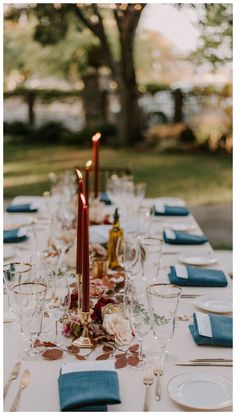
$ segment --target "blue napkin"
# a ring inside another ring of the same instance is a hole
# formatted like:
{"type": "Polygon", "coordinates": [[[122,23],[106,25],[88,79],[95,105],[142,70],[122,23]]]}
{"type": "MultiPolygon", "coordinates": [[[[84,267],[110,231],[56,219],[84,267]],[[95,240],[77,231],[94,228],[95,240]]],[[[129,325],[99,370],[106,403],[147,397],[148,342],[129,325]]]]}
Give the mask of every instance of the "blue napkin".
{"type": "Polygon", "coordinates": [[[207,345],[227,347],[232,347],[233,343],[232,317],[220,316],[212,314],[207,314],[209,318],[212,335],[212,337],[207,336],[199,334],[198,322],[196,317],[196,313],[193,313],[193,324],[189,325],[189,329],[195,342],[199,345],[207,345]]]}
{"type": "Polygon", "coordinates": [[[106,205],[111,205],[112,203],[106,192],[101,192],[100,195],[100,202],[106,203],[104,204],[106,205]]]}
{"type": "Polygon", "coordinates": [[[175,284],[181,286],[194,286],[205,287],[203,286],[212,287],[222,287],[227,286],[228,282],[224,272],[220,270],[206,269],[191,267],[188,266],[186,267],[188,278],[182,278],[177,276],[176,269],[173,265],[170,268],[170,273],[168,274],[169,278],[171,284],[175,284]]]}
{"type": "Polygon", "coordinates": [[[39,211],[37,210],[39,209],[35,207],[31,204],[33,203],[27,203],[23,204],[11,204],[7,207],[6,211],[12,213],[19,213],[28,212],[30,213],[39,211]]]}
{"type": "Polygon", "coordinates": [[[4,243],[15,243],[24,241],[28,239],[28,236],[25,234],[19,234],[20,229],[13,229],[9,230],[4,230],[4,243]]]}
{"type": "Polygon", "coordinates": [[[119,392],[119,385],[117,373],[114,371],[98,370],[92,371],[74,372],[62,374],[61,373],[58,379],[59,394],[60,400],[60,407],[61,411],[92,411],[96,412],[101,411],[107,411],[107,404],[116,404],[121,403],[119,392]]]}
{"type": "Polygon", "coordinates": [[[209,241],[208,240],[204,235],[193,235],[186,232],[180,231],[171,230],[176,238],[170,238],[166,232],[168,231],[163,231],[163,238],[166,243],[179,245],[195,245],[202,244],[209,241]]]}
{"type": "Polygon", "coordinates": [[[175,206],[163,205],[163,212],[162,209],[158,210],[157,211],[157,207],[154,207],[154,214],[157,216],[185,216],[189,215],[189,211],[186,207],[182,206],[175,206]]]}

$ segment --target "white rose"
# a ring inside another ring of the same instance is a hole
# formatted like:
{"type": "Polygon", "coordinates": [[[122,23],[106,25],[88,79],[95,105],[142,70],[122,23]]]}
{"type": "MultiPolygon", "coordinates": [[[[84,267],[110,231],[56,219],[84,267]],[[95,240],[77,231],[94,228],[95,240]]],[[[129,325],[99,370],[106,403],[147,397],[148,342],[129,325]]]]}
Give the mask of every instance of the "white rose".
{"type": "Polygon", "coordinates": [[[132,333],[129,321],[128,320],[123,318],[120,314],[116,313],[112,313],[114,314],[106,314],[104,315],[103,326],[107,332],[107,333],[111,335],[115,335],[115,341],[118,346],[122,346],[127,344],[131,341],[132,337],[132,333]]]}

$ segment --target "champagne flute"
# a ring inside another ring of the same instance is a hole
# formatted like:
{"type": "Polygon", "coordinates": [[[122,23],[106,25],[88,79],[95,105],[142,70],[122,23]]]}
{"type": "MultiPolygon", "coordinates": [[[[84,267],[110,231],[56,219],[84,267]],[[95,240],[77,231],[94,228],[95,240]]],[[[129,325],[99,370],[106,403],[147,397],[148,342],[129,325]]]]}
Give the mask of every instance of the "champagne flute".
{"type": "Polygon", "coordinates": [[[161,237],[155,236],[157,237],[148,236],[140,239],[140,241],[142,252],[142,265],[144,278],[150,281],[151,277],[155,282],[157,278],[159,273],[160,268],[160,264],[163,246],[163,240],[161,237]]]}

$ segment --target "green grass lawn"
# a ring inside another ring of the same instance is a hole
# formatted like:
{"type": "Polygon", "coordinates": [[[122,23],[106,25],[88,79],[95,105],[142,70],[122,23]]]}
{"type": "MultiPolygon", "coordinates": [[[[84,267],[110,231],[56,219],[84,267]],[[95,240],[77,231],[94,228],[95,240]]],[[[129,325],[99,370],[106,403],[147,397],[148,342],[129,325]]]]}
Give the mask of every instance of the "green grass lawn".
{"type": "MultiPolygon", "coordinates": [[[[167,196],[182,197],[190,204],[215,203],[225,203],[231,201],[232,197],[231,189],[232,183],[232,159],[226,155],[186,154],[159,154],[155,152],[142,152],[135,150],[121,150],[102,148],[100,154],[100,165],[106,167],[123,167],[127,165],[132,167],[135,181],[145,181],[147,185],[147,196],[151,197],[158,196],[167,196]]],[[[80,149],[74,146],[29,146],[6,144],[4,150],[4,197],[9,198],[22,194],[40,195],[44,191],[49,189],[48,175],[49,171],[60,172],[72,169],[79,165],[84,165],[86,161],[92,157],[92,151],[88,149],[80,149]]]]}

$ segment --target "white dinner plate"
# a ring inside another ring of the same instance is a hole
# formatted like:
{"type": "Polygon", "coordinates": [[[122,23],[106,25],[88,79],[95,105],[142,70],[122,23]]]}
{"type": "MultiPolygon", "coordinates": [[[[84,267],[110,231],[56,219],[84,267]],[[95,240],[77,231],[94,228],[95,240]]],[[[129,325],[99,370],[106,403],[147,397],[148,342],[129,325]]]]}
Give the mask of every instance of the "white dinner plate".
{"type": "Polygon", "coordinates": [[[5,246],[4,247],[4,260],[7,260],[13,258],[15,255],[15,249],[13,247],[5,246]]]}
{"type": "Polygon", "coordinates": [[[160,198],[156,198],[155,201],[156,203],[160,203],[165,204],[171,206],[185,206],[185,203],[183,199],[171,197],[158,197],[160,198]]]}
{"type": "Polygon", "coordinates": [[[214,294],[210,294],[208,295],[204,295],[197,298],[194,302],[196,306],[203,310],[215,313],[229,313],[233,311],[232,302],[232,297],[228,295],[218,296],[220,295],[214,294]]]}
{"type": "Polygon", "coordinates": [[[210,255],[205,255],[203,254],[199,255],[189,254],[187,255],[183,255],[179,256],[178,260],[182,263],[188,265],[201,266],[208,265],[212,265],[216,263],[217,263],[217,258],[213,257],[210,255]]]}
{"type": "Polygon", "coordinates": [[[232,405],[232,382],[229,378],[214,373],[204,372],[197,372],[193,373],[187,373],[176,376],[169,381],[167,389],[170,398],[179,404],[188,408],[208,411],[209,410],[217,410],[232,405]]]}

